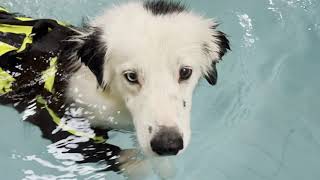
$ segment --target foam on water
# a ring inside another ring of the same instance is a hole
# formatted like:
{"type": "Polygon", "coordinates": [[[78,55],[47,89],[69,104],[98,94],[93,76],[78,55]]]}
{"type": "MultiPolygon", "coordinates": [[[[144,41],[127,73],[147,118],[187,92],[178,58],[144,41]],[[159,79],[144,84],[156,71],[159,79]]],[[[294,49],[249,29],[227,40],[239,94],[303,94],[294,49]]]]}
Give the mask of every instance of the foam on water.
{"type": "MultiPolygon", "coordinates": [[[[216,17],[221,24],[220,28],[230,36],[232,50],[218,66],[219,78],[217,86],[211,87],[203,80],[195,93],[192,116],[192,141],[187,151],[176,159],[176,179],[190,180],[197,179],[237,180],[241,179],[252,180],[262,179],[273,180],[299,180],[304,179],[315,180],[320,178],[320,130],[320,98],[318,94],[320,90],[319,75],[320,63],[319,59],[320,35],[320,1],[316,0],[208,0],[186,1],[194,10],[208,17],[216,17]]],[[[20,116],[11,109],[6,107],[1,107],[0,156],[0,171],[3,179],[123,179],[123,177],[110,173],[98,173],[93,170],[101,168],[101,164],[75,164],[69,161],[55,159],[58,150],[53,148],[50,142],[41,138],[40,132],[37,128],[22,121],[20,116]]],[[[83,16],[93,17],[101,12],[103,8],[111,5],[116,1],[104,0],[0,0],[0,5],[34,17],[46,17],[59,19],[74,24],[80,24],[83,16]]],[[[130,138],[117,134],[112,134],[112,142],[120,141],[124,146],[132,143],[130,138]]]]}

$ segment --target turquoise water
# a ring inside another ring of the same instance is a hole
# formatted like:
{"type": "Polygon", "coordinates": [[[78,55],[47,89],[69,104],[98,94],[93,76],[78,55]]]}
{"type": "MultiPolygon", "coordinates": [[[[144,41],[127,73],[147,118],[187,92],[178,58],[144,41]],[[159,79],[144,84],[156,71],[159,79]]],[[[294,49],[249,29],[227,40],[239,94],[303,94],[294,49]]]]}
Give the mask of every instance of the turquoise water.
{"type": "MultiPolygon", "coordinates": [[[[191,144],[185,153],[176,159],[176,180],[192,180],[196,179],[207,180],[261,180],[320,180],[320,110],[320,98],[318,94],[320,90],[319,76],[320,66],[320,1],[314,0],[184,0],[192,9],[209,17],[216,17],[222,24],[219,28],[228,34],[232,44],[233,51],[226,56],[218,68],[220,78],[217,86],[211,87],[203,81],[200,85],[195,94],[192,116],[193,135],[191,144]]],[[[112,173],[94,173],[95,164],[70,164],[56,159],[49,141],[42,139],[38,129],[22,121],[19,115],[10,108],[1,107],[0,152],[0,169],[1,179],[124,179],[120,176],[112,173]]],[[[55,18],[79,25],[83,16],[93,17],[99,14],[103,8],[109,6],[116,1],[104,0],[0,0],[0,4],[13,10],[35,17],[46,17],[55,18]]],[[[130,144],[129,139],[121,138],[125,140],[130,144]]]]}

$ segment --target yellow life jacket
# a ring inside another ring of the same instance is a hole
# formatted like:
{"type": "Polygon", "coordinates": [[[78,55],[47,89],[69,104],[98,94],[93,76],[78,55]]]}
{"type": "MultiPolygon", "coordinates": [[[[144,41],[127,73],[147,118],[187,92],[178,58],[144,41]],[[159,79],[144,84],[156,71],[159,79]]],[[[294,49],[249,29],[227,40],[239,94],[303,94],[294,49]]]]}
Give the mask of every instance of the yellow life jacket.
{"type": "MultiPolygon", "coordinates": [[[[47,57],[40,62],[43,63],[47,62],[46,67],[41,73],[41,81],[43,85],[43,89],[49,93],[54,94],[54,86],[57,70],[59,50],[55,50],[59,40],[65,38],[66,35],[70,30],[67,25],[61,22],[50,19],[34,19],[13,14],[0,6],[0,96],[9,94],[14,91],[15,83],[25,75],[21,74],[17,75],[17,72],[13,72],[11,69],[10,61],[27,61],[33,65],[30,66],[36,69],[40,61],[35,61],[39,54],[43,54],[47,57]],[[46,36],[43,46],[35,45],[37,49],[32,51],[35,40],[39,36],[46,36]],[[55,30],[59,33],[47,33],[55,30]],[[4,67],[9,67],[9,69],[5,69],[4,67]]],[[[46,110],[55,124],[65,131],[66,131],[75,136],[86,137],[93,140],[98,143],[102,143],[107,140],[102,136],[96,136],[94,133],[90,134],[75,130],[62,122],[60,117],[49,107],[48,103],[42,95],[38,95],[36,98],[36,102],[46,110]]],[[[17,87],[22,86],[18,84],[17,87]]]]}

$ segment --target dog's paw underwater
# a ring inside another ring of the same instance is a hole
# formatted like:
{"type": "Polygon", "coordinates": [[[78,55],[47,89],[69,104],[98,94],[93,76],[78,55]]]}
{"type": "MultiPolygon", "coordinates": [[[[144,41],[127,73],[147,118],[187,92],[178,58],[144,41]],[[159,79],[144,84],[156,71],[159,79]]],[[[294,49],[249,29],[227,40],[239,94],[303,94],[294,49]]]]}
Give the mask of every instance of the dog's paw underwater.
{"type": "Polygon", "coordinates": [[[78,162],[96,162],[105,161],[108,165],[107,170],[119,171],[126,169],[128,175],[139,171],[137,167],[152,167],[152,161],[165,161],[161,156],[170,156],[179,154],[187,148],[191,137],[190,116],[193,90],[203,76],[212,85],[216,84],[218,75],[216,65],[230,48],[228,39],[224,33],[217,30],[218,24],[211,19],[207,19],[188,10],[178,2],[161,1],[131,2],[112,7],[83,27],[74,27],[55,20],[45,19],[33,19],[10,13],[4,9],[0,8],[0,102],[5,105],[12,105],[20,112],[28,112],[24,119],[39,127],[44,137],[57,144],[76,137],[81,140],[77,141],[75,146],[64,146],[66,153],[80,153],[83,157],[78,162]],[[107,143],[109,130],[135,130],[139,148],[147,158],[140,160],[130,158],[138,154],[135,150],[123,150],[119,147],[107,143]]]}

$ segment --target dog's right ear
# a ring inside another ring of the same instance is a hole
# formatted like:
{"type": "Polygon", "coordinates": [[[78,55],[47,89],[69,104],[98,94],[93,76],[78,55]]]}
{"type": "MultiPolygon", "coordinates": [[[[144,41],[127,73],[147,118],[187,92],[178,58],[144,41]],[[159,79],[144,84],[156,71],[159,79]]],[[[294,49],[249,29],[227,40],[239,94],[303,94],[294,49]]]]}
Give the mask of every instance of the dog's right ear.
{"type": "Polygon", "coordinates": [[[204,49],[207,55],[208,53],[211,58],[211,65],[208,69],[207,72],[204,77],[208,82],[210,85],[214,85],[217,83],[218,75],[216,67],[216,65],[222,58],[226,53],[229,50],[231,50],[229,43],[229,41],[226,34],[220,31],[217,31],[216,29],[218,25],[214,24],[210,29],[212,33],[211,37],[211,41],[210,45],[204,45],[204,49]]]}
{"type": "Polygon", "coordinates": [[[82,38],[83,42],[82,46],[78,51],[78,56],[81,60],[81,62],[85,64],[93,73],[96,77],[98,84],[101,85],[103,84],[103,66],[105,62],[105,59],[107,51],[106,43],[101,42],[102,31],[98,28],[90,28],[93,30],[86,36],[82,38]]]}
{"type": "Polygon", "coordinates": [[[79,60],[90,69],[90,70],[95,76],[99,86],[103,87],[105,84],[103,78],[104,66],[107,50],[107,44],[101,40],[102,30],[96,27],[86,27],[84,31],[74,30],[76,34],[71,37],[68,41],[71,44],[72,48],[68,48],[69,54],[69,59],[79,60]]]}
{"type": "Polygon", "coordinates": [[[205,78],[209,84],[213,86],[214,85],[217,83],[218,77],[218,73],[216,67],[216,62],[212,62],[211,65],[210,69],[209,70],[205,76],[205,78]]]}

